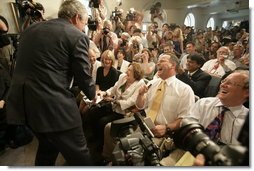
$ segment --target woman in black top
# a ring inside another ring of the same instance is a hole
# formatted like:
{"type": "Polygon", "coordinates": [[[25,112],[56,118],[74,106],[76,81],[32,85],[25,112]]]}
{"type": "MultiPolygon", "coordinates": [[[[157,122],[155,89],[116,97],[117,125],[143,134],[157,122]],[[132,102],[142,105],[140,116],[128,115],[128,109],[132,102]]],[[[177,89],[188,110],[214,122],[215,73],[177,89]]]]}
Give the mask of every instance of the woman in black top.
{"type": "Polygon", "coordinates": [[[101,56],[102,66],[98,68],[96,78],[96,90],[97,92],[101,91],[105,91],[114,85],[118,79],[119,75],[119,73],[114,67],[115,57],[113,52],[109,50],[107,50],[103,52],[101,56]]]}

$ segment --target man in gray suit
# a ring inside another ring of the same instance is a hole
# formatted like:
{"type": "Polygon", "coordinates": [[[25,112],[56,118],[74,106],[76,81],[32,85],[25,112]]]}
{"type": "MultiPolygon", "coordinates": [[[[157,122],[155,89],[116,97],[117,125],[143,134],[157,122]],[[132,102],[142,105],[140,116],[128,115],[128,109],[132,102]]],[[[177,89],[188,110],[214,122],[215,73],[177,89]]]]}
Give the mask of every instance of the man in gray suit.
{"type": "Polygon", "coordinates": [[[77,0],[65,0],[60,7],[58,14],[58,19],[54,19],[34,24],[29,27],[21,34],[19,47],[17,54],[17,61],[7,102],[8,122],[11,124],[22,124],[27,123],[38,139],[39,143],[35,161],[35,165],[45,165],[47,166],[54,165],[59,152],[63,155],[68,165],[92,165],[90,155],[82,128],[81,118],[75,98],[70,89],[73,76],[79,87],[89,99],[95,101],[95,84],[90,74],[90,64],[88,56],[89,40],[87,36],[82,31],[87,22],[88,15],[84,6],[77,0]]]}

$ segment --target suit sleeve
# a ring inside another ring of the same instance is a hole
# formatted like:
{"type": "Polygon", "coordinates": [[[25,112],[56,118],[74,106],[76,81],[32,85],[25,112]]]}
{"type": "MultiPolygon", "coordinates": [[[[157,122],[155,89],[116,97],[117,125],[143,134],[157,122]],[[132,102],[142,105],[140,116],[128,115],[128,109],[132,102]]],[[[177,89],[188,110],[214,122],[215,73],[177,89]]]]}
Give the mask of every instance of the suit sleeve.
{"type": "Polygon", "coordinates": [[[88,56],[89,40],[85,35],[84,35],[80,37],[80,38],[76,43],[75,48],[74,46],[73,57],[72,65],[71,67],[74,75],[74,79],[75,79],[78,85],[78,86],[85,94],[90,100],[94,98],[95,96],[95,84],[89,71],[91,66],[90,61],[88,56]]]}
{"type": "Polygon", "coordinates": [[[178,74],[177,77],[179,79],[185,83],[189,85],[190,85],[193,90],[195,94],[196,95],[200,97],[201,96],[202,98],[202,95],[211,78],[212,77],[208,74],[204,73],[201,75],[199,75],[198,79],[195,81],[191,80],[188,76],[187,73],[182,73],[184,74],[178,74]]]}

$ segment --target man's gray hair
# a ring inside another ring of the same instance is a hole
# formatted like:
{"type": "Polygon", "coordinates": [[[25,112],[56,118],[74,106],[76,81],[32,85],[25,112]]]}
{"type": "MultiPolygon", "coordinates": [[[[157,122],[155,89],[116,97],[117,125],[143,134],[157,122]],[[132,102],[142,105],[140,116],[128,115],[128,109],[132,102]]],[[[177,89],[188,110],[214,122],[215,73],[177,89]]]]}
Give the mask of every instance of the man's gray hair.
{"type": "Polygon", "coordinates": [[[178,58],[173,54],[162,54],[158,57],[161,58],[163,58],[161,57],[168,59],[169,61],[170,62],[174,64],[175,64],[176,68],[177,71],[179,67],[179,65],[180,63],[178,58]]]}
{"type": "Polygon", "coordinates": [[[249,70],[239,69],[237,69],[232,72],[234,73],[238,73],[242,74],[245,78],[246,79],[242,80],[244,84],[244,88],[247,89],[249,89],[249,78],[250,80],[249,75],[249,70]]]}
{"type": "Polygon", "coordinates": [[[58,16],[60,18],[70,19],[76,15],[80,15],[79,16],[81,19],[86,18],[88,17],[86,8],[85,7],[80,1],[76,0],[65,0],[61,5],[59,9],[58,16]]]}
{"type": "Polygon", "coordinates": [[[221,49],[225,49],[226,50],[228,55],[230,54],[230,49],[226,46],[222,46],[216,51],[219,51],[221,49]]]}

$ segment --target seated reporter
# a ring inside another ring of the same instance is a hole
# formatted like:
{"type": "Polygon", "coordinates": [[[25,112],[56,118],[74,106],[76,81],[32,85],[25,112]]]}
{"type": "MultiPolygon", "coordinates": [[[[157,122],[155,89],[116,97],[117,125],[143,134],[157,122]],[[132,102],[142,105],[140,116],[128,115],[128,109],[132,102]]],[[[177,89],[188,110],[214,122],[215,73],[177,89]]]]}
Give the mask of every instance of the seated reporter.
{"type": "Polygon", "coordinates": [[[242,105],[249,99],[249,71],[245,70],[236,70],[221,81],[220,89],[218,95],[215,97],[211,97],[203,98],[197,101],[192,107],[189,112],[189,115],[185,118],[192,118],[197,120],[205,129],[206,134],[214,141],[220,144],[228,144],[237,145],[240,143],[237,139],[239,135],[241,129],[246,119],[249,109],[242,105]],[[219,124],[220,125],[215,124],[215,119],[219,124]]]}
{"type": "MultiPolygon", "coordinates": [[[[168,132],[171,130],[175,130],[179,128],[181,119],[187,115],[191,107],[195,102],[194,93],[190,86],[184,83],[175,77],[176,71],[179,66],[179,61],[176,56],[172,55],[163,54],[159,58],[157,65],[157,74],[159,78],[155,79],[147,84],[151,84],[151,87],[143,86],[139,89],[139,93],[136,104],[139,109],[144,109],[148,117],[150,117],[154,123],[155,126],[151,128],[151,130],[157,139],[154,139],[154,142],[159,145],[162,145],[164,138],[168,136],[168,132]],[[159,101],[157,97],[160,91],[163,92],[159,101]],[[160,86],[164,84],[164,89],[160,86]],[[155,104],[156,100],[159,104],[155,104]]],[[[173,150],[169,156],[162,159],[161,164],[165,166],[171,166],[175,164],[180,158],[183,155],[184,151],[177,149],[173,150]]],[[[165,149],[163,145],[161,148],[165,149]]]]}
{"type": "Polygon", "coordinates": [[[146,84],[143,80],[143,71],[139,63],[132,63],[128,68],[127,72],[120,75],[119,79],[114,86],[107,90],[98,92],[102,96],[105,101],[109,102],[106,108],[104,107],[98,107],[92,110],[87,116],[84,121],[86,127],[84,131],[90,134],[90,137],[87,137],[88,141],[88,145],[96,144],[96,148],[90,150],[97,165],[101,165],[101,159],[102,161],[101,154],[103,145],[104,133],[104,128],[106,124],[115,120],[119,119],[124,118],[129,111],[135,104],[138,93],[138,88],[146,84]]]}
{"type": "Polygon", "coordinates": [[[211,76],[207,73],[205,72],[200,69],[202,66],[205,60],[204,59],[200,54],[189,54],[187,58],[186,69],[184,72],[183,68],[181,68],[179,67],[177,76],[176,77],[180,80],[189,85],[190,85],[193,90],[195,95],[201,98],[204,97],[204,91],[208,84],[211,79],[211,76]]]}
{"type": "MultiPolygon", "coordinates": [[[[240,144],[241,147],[246,149],[246,151],[241,150],[239,154],[240,155],[234,155],[237,153],[228,153],[226,154],[227,158],[227,161],[231,161],[229,164],[230,164],[233,166],[249,166],[249,161],[250,163],[249,156],[249,113],[246,118],[245,122],[241,130],[237,140],[241,143],[240,144]]],[[[212,163],[214,162],[209,161],[209,159],[211,160],[208,155],[204,155],[204,153],[199,153],[195,158],[193,165],[194,166],[204,166],[209,164],[209,166],[216,165],[217,163],[212,163]],[[209,163],[211,162],[211,164],[209,163]]],[[[232,149],[237,151],[239,146],[238,145],[236,146],[232,146],[232,149]]],[[[224,163],[219,163],[223,165],[224,163]]],[[[214,158],[215,160],[218,158],[214,158]]],[[[229,163],[227,162],[225,164],[227,164],[229,163]]]]}
{"type": "MultiPolygon", "coordinates": [[[[227,148],[228,145],[233,146],[231,147],[241,145],[248,147],[248,133],[248,128],[244,128],[247,122],[248,125],[248,115],[249,109],[242,105],[249,99],[249,71],[245,70],[237,70],[222,79],[219,92],[216,97],[212,97],[202,98],[193,105],[188,113],[188,115],[183,118],[180,124],[181,129],[186,123],[190,123],[194,122],[199,124],[204,127],[204,132],[210,139],[212,141],[226,150],[222,150],[227,160],[231,154],[236,155],[237,153],[237,158],[235,162],[239,162],[238,166],[239,165],[248,165],[248,154],[244,156],[239,153],[233,152],[227,148]],[[242,159],[244,163],[240,163],[242,159]]],[[[191,139],[187,139],[190,141],[184,141],[184,139],[187,140],[186,136],[181,138],[176,143],[178,145],[183,142],[182,148],[187,150],[200,152],[203,154],[208,154],[204,148],[196,148],[198,144],[201,145],[200,141],[199,141],[192,135],[185,130],[191,139]]],[[[231,163],[217,162],[214,161],[219,161],[223,158],[217,156],[209,149],[209,154],[214,155],[214,159],[210,156],[206,156],[210,162],[206,164],[213,165],[227,165],[231,163]]],[[[194,166],[205,165],[204,158],[205,156],[198,155],[194,161],[194,166]]],[[[186,163],[187,159],[182,164],[186,166],[190,166],[190,162],[186,163]]],[[[186,154],[186,158],[188,157],[188,161],[192,160],[190,156],[186,154]]],[[[212,143],[204,143],[206,144],[210,146],[212,143]]],[[[233,162],[232,164],[238,164],[233,162]]],[[[243,153],[243,150],[240,152],[243,153]]],[[[205,140],[204,138],[201,139],[205,140]]]]}
{"type": "Polygon", "coordinates": [[[104,91],[108,89],[114,85],[118,79],[119,77],[119,73],[118,75],[117,69],[114,68],[115,58],[115,57],[114,53],[110,50],[107,50],[103,52],[101,56],[101,66],[97,69],[96,78],[96,90],[97,92],[102,91],[104,91]]]}
{"type": "MultiPolygon", "coordinates": [[[[179,61],[177,57],[168,55],[160,55],[157,65],[158,74],[159,78],[151,81],[148,84],[149,86],[144,85],[144,86],[139,87],[137,99],[135,105],[140,109],[144,109],[146,113],[151,119],[154,123],[155,126],[150,128],[156,138],[158,138],[153,140],[157,145],[161,145],[162,150],[165,150],[164,145],[161,144],[165,142],[164,140],[168,135],[167,133],[171,130],[179,129],[181,119],[188,114],[190,107],[194,104],[195,100],[194,93],[190,86],[177,79],[175,76],[176,75],[176,71],[179,65],[179,61]],[[159,96],[158,92],[163,92],[162,98],[158,99],[159,98],[155,98],[159,96]],[[156,101],[158,104],[156,110],[153,106],[156,101]],[[164,89],[160,86],[164,84],[164,89]]],[[[170,156],[161,160],[161,165],[167,166],[171,166],[175,164],[180,158],[184,154],[184,150],[176,149],[170,153],[170,156]]],[[[109,151],[109,144],[105,139],[104,150],[103,155],[110,159],[111,157],[109,151]],[[107,148],[105,147],[107,142],[107,148]]],[[[105,135],[107,129],[105,127],[105,135]]],[[[111,154],[113,150],[111,147],[111,154]]]]}

